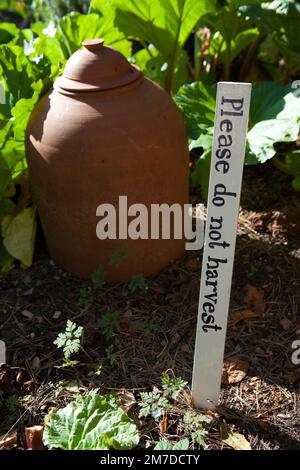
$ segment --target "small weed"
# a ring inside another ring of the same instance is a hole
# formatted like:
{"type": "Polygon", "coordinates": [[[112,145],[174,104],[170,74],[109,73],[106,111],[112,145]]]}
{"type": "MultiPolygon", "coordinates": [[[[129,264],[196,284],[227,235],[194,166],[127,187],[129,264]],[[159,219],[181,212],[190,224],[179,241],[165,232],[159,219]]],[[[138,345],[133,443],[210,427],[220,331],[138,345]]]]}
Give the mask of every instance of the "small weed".
{"type": "Polygon", "coordinates": [[[112,254],[109,261],[109,265],[112,266],[118,267],[128,255],[128,250],[127,246],[123,246],[120,246],[115,249],[112,254]]]}
{"type": "Polygon", "coordinates": [[[87,308],[92,302],[92,291],[91,287],[84,287],[82,288],[81,288],[79,292],[80,292],[79,303],[80,307],[85,308],[87,308]]]}
{"type": "Polygon", "coordinates": [[[161,382],[164,395],[173,399],[174,400],[176,400],[179,394],[179,393],[189,384],[185,381],[180,377],[173,377],[175,378],[170,377],[169,373],[167,372],[163,372],[161,376],[161,382]]]}
{"type": "Polygon", "coordinates": [[[170,451],[171,450],[178,450],[183,451],[188,450],[189,446],[189,440],[186,438],[180,440],[175,443],[172,443],[166,440],[161,440],[154,448],[154,450],[158,450],[162,451],[166,450],[170,451]]]}
{"type": "Polygon", "coordinates": [[[151,415],[156,421],[162,416],[164,409],[170,408],[171,404],[170,399],[176,400],[178,395],[186,386],[188,383],[180,378],[174,378],[174,379],[169,376],[168,372],[164,372],[161,377],[162,391],[156,388],[154,388],[152,392],[141,392],[140,396],[141,396],[140,408],[139,417],[145,417],[151,415]]]}
{"type": "Polygon", "coordinates": [[[170,404],[166,397],[162,395],[158,389],[155,389],[151,392],[140,392],[141,399],[140,406],[139,417],[146,417],[150,415],[157,421],[162,415],[164,410],[168,408],[170,404]]]}
{"type": "Polygon", "coordinates": [[[101,315],[101,317],[98,323],[106,339],[110,340],[116,332],[120,330],[120,325],[119,321],[122,314],[121,312],[117,311],[107,311],[101,315]]]}
{"type": "Polygon", "coordinates": [[[70,361],[71,356],[79,351],[81,347],[81,339],[83,332],[83,327],[78,325],[70,320],[68,320],[67,323],[66,328],[64,332],[59,334],[54,343],[57,347],[63,349],[64,359],[64,365],[73,365],[78,361],[70,361]]]}
{"type": "Polygon", "coordinates": [[[4,409],[9,412],[11,413],[15,411],[17,409],[18,405],[18,399],[16,395],[12,395],[6,398],[3,398],[3,391],[0,391],[0,408],[4,409]]]}
{"type": "Polygon", "coordinates": [[[149,333],[156,333],[154,332],[158,331],[159,326],[155,318],[150,318],[150,319],[145,329],[146,332],[149,333]]]}
{"type": "Polygon", "coordinates": [[[106,274],[102,265],[100,265],[96,271],[91,275],[91,280],[95,289],[99,289],[102,288],[105,282],[105,278],[106,274]]]}
{"type": "Polygon", "coordinates": [[[114,347],[112,344],[105,349],[105,350],[107,357],[108,360],[111,366],[115,365],[117,361],[117,355],[115,351],[114,353],[114,347]]]}
{"type": "Polygon", "coordinates": [[[131,293],[133,293],[146,287],[146,282],[144,276],[141,274],[136,274],[131,280],[128,286],[131,293]]]}
{"type": "Polygon", "coordinates": [[[204,438],[207,433],[203,426],[205,422],[211,421],[211,418],[200,414],[194,411],[189,411],[185,413],[183,418],[184,434],[187,437],[191,437],[194,442],[199,446],[205,448],[206,446],[204,438]]]}

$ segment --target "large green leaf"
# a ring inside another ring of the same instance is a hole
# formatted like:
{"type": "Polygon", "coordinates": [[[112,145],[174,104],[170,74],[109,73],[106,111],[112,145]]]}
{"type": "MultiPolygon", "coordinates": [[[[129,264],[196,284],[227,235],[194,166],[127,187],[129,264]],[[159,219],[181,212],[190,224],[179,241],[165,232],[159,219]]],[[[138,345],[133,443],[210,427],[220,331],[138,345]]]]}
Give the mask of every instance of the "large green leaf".
{"type": "MultiPolygon", "coordinates": [[[[8,185],[11,179],[15,178],[22,173],[27,167],[27,163],[25,157],[25,133],[30,116],[35,105],[38,101],[44,87],[42,79],[32,85],[35,90],[31,98],[21,98],[11,110],[12,117],[10,121],[11,126],[7,127],[6,134],[7,138],[5,142],[3,142],[2,149],[0,156],[0,192],[4,190],[8,185]]],[[[1,140],[6,138],[0,135],[0,147],[1,145],[1,140]]]]}
{"type": "Polygon", "coordinates": [[[32,92],[33,94],[31,98],[24,98],[20,99],[12,109],[13,122],[14,138],[17,141],[21,141],[23,144],[25,140],[25,133],[30,116],[35,105],[38,101],[44,89],[44,84],[42,80],[37,81],[32,84],[32,92]]]}
{"type": "Polygon", "coordinates": [[[300,175],[299,175],[295,177],[292,183],[293,189],[296,191],[300,192],[300,175]]]}
{"type": "Polygon", "coordinates": [[[33,108],[39,97],[44,85],[42,80],[32,83],[32,90],[33,96],[30,98],[21,98],[11,110],[12,117],[3,128],[3,134],[0,133],[0,168],[0,219],[2,227],[2,232],[3,240],[1,240],[2,248],[0,259],[0,267],[5,270],[11,265],[12,256],[22,262],[24,266],[29,266],[32,261],[36,226],[35,219],[35,209],[32,207],[25,207],[32,202],[28,190],[23,189],[29,185],[20,184],[19,176],[24,175],[24,171],[27,167],[27,163],[25,157],[25,132],[29,118],[33,108]],[[15,205],[10,198],[15,195],[15,182],[21,190],[18,199],[18,210],[15,205]]]}
{"type": "Polygon", "coordinates": [[[202,148],[202,152],[191,175],[191,187],[201,186],[202,195],[206,198],[208,193],[209,175],[212,144],[215,109],[215,86],[206,86],[200,82],[196,82],[189,85],[182,86],[174,99],[178,106],[182,110],[187,128],[189,140],[189,150],[192,151],[193,149],[202,148]]]}
{"type": "Polygon", "coordinates": [[[2,238],[0,236],[0,272],[6,272],[10,270],[13,264],[13,257],[10,255],[9,255],[4,246],[2,238]]]}
{"type": "Polygon", "coordinates": [[[297,191],[300,191],[300,150],[288,152],[284,155],[277,155],[274,160],[274,163],[277,168],[285,173],[294,177],[292,184],[293,188],[297,191]]]}
{"type": "MultiPolygon", "coordinates": [[[[295,141],[299,132],[300,118],[300,99],[293,91],[292,85],[285,85],[275,82],[266,82],[253,84],[249,121],[249,130],[247,136],[247,143],[246,164],[252,164],[263,163],[274,156],[276,152],[274,144],[280,141],[295,141]]],[[[191,176],[192,187],[201,185],[203,194],[207,194],[209,174],[209,164],[212,145],[215,104],[214,88],[206,86],[202,83],[196,82],[181,87],[175,98],[176,103],[183,112],[190,142],[189,146],[190,150],[201,147],[203,151],[191,176]]]]}
{"type": "Polygon", "coordinates": [[[232,42],[231,52],[231,56],[232,60],[242,51],[246,48],[259,36],[259,32],[258,28],[249,28],[237,34],[237,35],[232,42]]]}
{"type": "Polygon", "coordinates": [[[241,32],[246,30],[252,26],[251,22],[238,15],[235,8],[228,6],[226,6],[219,10],[217,14],[212,13],[207,15],[203,18],[201,23],[205,23],[209,25],[213,30],[219,32],[227,43],[233,41],[237,34],[241,32]]]}
{"type": "MultiPolygon", "coordinates": [[[[137,65],[147,77],[159,84],[163,88],[166,80],[167,64],[162,56],[156,48],[152,47],[150,48],[145,48],[139,51],[131,57],[131,62],[137,65]]],[[[176,57],[176,61],[174,69],[173,84],[173,91],[177,92],[180,87],[185,83],[189,82],[190,78],[188,70],[188,57],[186,52],[183,49],[176,57]]]]}
{"type": "Polygon", "coordinates": [[[5,216],[2,221],[2,230],[3,244],[8,253],[13,257],[21,261],[26,267],[31,265],[33,256],[36,230],[36,225],[35,216],[36,210],[34,206],[31,206],[22,210],[15,215],[15,214],[5,216]]]}
{"type": "MultiPolygon", "coordinates": [[[[267,28],[272,41],[278,49],[277,68],[280,57],[284,56],[284,66],[287,74],[291,76],[300,70],[300,53],[299,36],[298,32],[300,28],[300,3],[293,0],[280,0],[267,3],[250,5],[243,6],[239,9],[243,16],[255,21],[265,29],[267,28]]],[[[274,73],[277,74],[278,70],[274,67],[274,73]]]]}
{"type": "Polygon", "coordinates": [[[59,39],[56,37],[47,36],[41,33],[40,37],[34,44],[34,52],[32,53],[32,57],[40,57],[42,56],[47,59],[50,64],[59,66],[61,70],[65,64],[70,54],[68,50],[65,45],[64,41],[59,39]]]}
{"type": "Polygon", "coordinates": [[[113,9],[106,11],[105,16],[98,14],[92,14],[84,15],[77,12],[72,12],[63,17],[56,26],[53,21],[47,25],[40,23],[35,23],[32,29],[36,37],[29,41],[29,46],[33,47],[30,55],[31,59],[45,57],[53,68],[54,64],[58,66],[61,72],[67,60],[75,51],[81,47],[84,40],[95,38],[104,38],[106,45],[110,45],[127,57],[130,55],[130,42],[126,40],[125,36],[114,25],[115,14],[113,9]]]}
{"type": "Polygon", "coordinates": [[[299,150],[297,151],[290,152],[285,155],[285,163],[289,171],[292,175],[300,176],[300,152],[299,150]]]}
{"type": "Polygon", "coordinates": [[[19,29],[17,27],[14,23],[8,23],[2,22],[4,23],[0,23],[0,44],[8,43],[9,42],[15,38],[19,33],[19,29]]]}
{"type": "Polygon", "coordinates": [[[200,82],[193,82],[195,83],[183,85],[177,94],[174,98],[176,103],[183,113],[189,137],[191,140],[196,140],[202,132],[202,130],[214,126],[215,104],[215,87],[209,87],[200,82]]]}
{"type": "Polygon", "coordinates": [[[25,55],[22,47],[13,45],[0,45],[0,76],[4,82],[11,97],[9,105],[14,106],[20,98],[29,98],[32,96],[33,92],[31,85],[38,77],[38,71],[34,65],[28,59],[25,55]]]}
{"type": "MultiPolygon", "coordinates": [[[[29,266],[32,261],[35,233],[35,211],[33,207],[28,207],[31,202],[29,194],[16,179],[23,175],[27,167],[25,155],[25,132],[32,110],[43,92],[50,86],[51,80],[47,75],[47,71],[41,65],[37,66],[25,53],[23,47],[12,44],[0,46],[0,76],[5,88],[5,103],[0,104],[0,222],[2,226],[3,246],[9,254],[22,262],[25,266],[29,266]],[[10,198],[15,195],[15,189],[16,183],[21,190],[17,195],[17,200],[14,200],[17,205],[16,209],[10,198]]],[[[2,256],[0,262],[1,267],[3,262],[7,267],[7,256],[2,256]]]]}
{"type": "Polygon", "coordinates": [[[106,398],[97,394],[97,390],[93,390],[84,397],[80,396],[64,408],[50,414],[45,421],[45,427],[43,439],[46,446],[50,449],[77,450],[107,450],[111,448],[118,449],[129,449],[136,446],[139,441],[139,435],[135,424],[130,418],[117,404],[114,398],[106,398]]]}
{"type": "Polygon", "coordinates": [[[171,92],[172,82],[172,76],[176,60],[176,56],[182,48],[199,19],[205,14],[215,9],[215,0],[128,0],[125,2],[122,0],[107,0],[106,4],[110,5],[116,9],[116,18],[115,22],[116,26],[128,36],[144,41],[155,46],[160,52],[168,65],[168,74],[169,80],[166,84],[166,89],[171,92]]]}
{"type": "Polygon", "coordinates": [[[295,141],[299,132],[300,114],[300,98],[293,93],[292,85],[285,85],[275,82],[263,82],[254,84],[251,100],[249,123],[249,130],[247,138],[248,144],[248,151],[246,163],[251,164],[260,162],[263,163],[274,156],[276,152],[273,144],[279,141],[295,141]]]}
{"type": "Polygon", "coordinates": [[[6,163],[8,168],[9,168],[11,173],[11,177],[14,178],[21,174],[27,167],[27,164],[25,158],[25,149],[24,142],[19,142],[13,139],[9,139],[4,146],[1,151],[2,157],[6,163]]]}
{"type": "Polygon", "coordinates": [[[129,0],[125,2],[122,0],[111,0],[109,3],[116,7],[117,14],[116,19],[116,23],[122,31],[131,36],[135,36],[147,41],[152,44],[163,54],[166,59],[172,57],[177,48],[183,46],[192,30],[201,16],[214,9],[214,2],[206,0],[146,0],[142,1],[134,0],[129,0]]]}
{"type": "MultiPolygon", "coordinates": [[[[0,195],[5,191],[10,182],[11,178],[11,171],[6,161],[0,153],[0,195]]],[[[0,219],[1,217],[1,209],[0,211],[0,219]]]]}
{"type": "Polygon", "coordinates": [[[0,196],[0,218],[1,218],[9,214],[15,209],[15,205],[10,199],[3,197],[0,196]]]}
{"type": "Polygon", "coordinates": [[[97,14],[82,15],[76,12],[73,12],[63,17],[58,26],[57,32],[55,37],[61,41],[66,43],[68,47],[69,55],[73,53],[80,47],[82,42],[87,39],[98,38],[104,38],[106,44],[112,46],[124,55],[129,57],[130,49],[130,43],[126,40],[125,35],[118,30],[114,25],[114,21],[115,17],[113,9],[110,13],[108,10],[104,17],[97,14]]]}
{"type": "MultiPolygon", "coordinates": [[[[226,80],[230,80],[232,63],[235,58],[240,52],[251,44],[257,47],[256,40],[260,32],[255,26],[254,22],[239,12],[238,7],[241,2],[235,1],[228,1],[215,13],[210,13],[204,16],[200,21],[199,26],[205,27],[209,26],[212,33],[212,40],[210,41],[209,52],[212,64],[222,63],[224,68],[223,77],[226,80]]],[[[247,59],[245,65],[247,68],[247,59]]],[[[243,69],[243,74],[246,72],[243,69]]]]}

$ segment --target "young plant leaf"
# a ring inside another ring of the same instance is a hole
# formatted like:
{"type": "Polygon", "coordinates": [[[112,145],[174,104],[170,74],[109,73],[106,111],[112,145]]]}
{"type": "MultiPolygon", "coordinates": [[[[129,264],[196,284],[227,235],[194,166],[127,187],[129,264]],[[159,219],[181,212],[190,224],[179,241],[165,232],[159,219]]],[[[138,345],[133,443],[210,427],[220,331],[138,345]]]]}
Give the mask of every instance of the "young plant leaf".
{"type": "Polygon", "coordinates": [[[174,400],[177,400],[176,399],[179,394],[188,384],[187,382],[180,377],[171,377],[168,372],[163,372],[161,376],[161,382],[164,396],[166,397],[170,397],[174,400]]]}
{"type": "Polygon", "coordinates": [[[115,399],[98,395],[96,390],[92,390],[85,396],[80,396],[63,408],[48,415],[45,420],[45,428],[43,438],[44,444],[50,449],[75,450],[107,450],[111,448],[118,449],[130,449],[136,446],[139,441],[139,436],[137,428],[132,420],[117,404],[115,399]]]}
{"type": "Polygon", "coordinates": [[[64,357],[67,360],[69,360],[70,356],[80,350],[81,340],[80,342],[83,332],[83,327],[78,325],[74,322],[68,319],[67,323],[66,328],[64,332],[59,334],[54,343],[57,347],[63,349],[64,357]]]}
{"type": "Polygon", "coordinates": [[[175,450],[179,450],[183,451],[188,450],[189,446],[189,440],[186,438],[180,440],[174,444],[166,440],[161,440],[154,448],[154,450],[168,450],[172,451],[175,450]]]}

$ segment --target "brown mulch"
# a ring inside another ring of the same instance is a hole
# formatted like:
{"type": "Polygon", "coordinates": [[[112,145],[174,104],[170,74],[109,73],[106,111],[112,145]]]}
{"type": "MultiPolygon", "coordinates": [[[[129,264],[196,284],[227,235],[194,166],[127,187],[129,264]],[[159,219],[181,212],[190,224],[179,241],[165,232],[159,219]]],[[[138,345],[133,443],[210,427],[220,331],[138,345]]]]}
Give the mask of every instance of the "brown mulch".
{"type": "MultiPolygon", "coordinates": [[[[70,382],[76,379],[82,387],[98,387],[102,390],[131,390],[138,396],[139,391],[159,385],[161,373],[171,369],[175,375],[191,381],[202,252],[196,253],[190,252],[155,278],[147,280],[145,288],[132,293],[126,284],[106,284],[102,289],[90,290],[91,283],[77,279],[59,269],[48,257],[40,242],[33,266],[25,271],[16,267],[13,271],[0,275],[0,338],[6,342],[9,368],[4,374],[8,383],[4,386],[0,375],[4,396],[17,395],[20,404],[12,411],[0,409],[0,436],[8,431],[19,430],[18,443],[22,447],[24,427],[41,423],[44,415],[52,408],[63,405],[73,396],[68,387],[58,393],[56,384],[60,381],[70,382]],[[67,318],[84,327],[84,352],[80,352],[80,364],[73,368],[60,369],[55,367],[61,363],[61,352],[52,344],[58,333],[64,330],[67,318]],[[108,311],[121,311],[119,330],[109,342],[99,328],[98,321],[102,314],[108,311]],[[116,355],[116,363],[110,366],[105,350],[112,343],[116,355]]],[[[216,420],[206,438],[208,448],[222,448],[218,427],[221,422],[235,425],[235,429],[246,436],[253,449],[300,449],[300,369],[291,362],[292,342],[300,337],[300,295],[299,291],[300,269],[300,196],[291,190],[290,179],[274,170],[270,164],[259,168],[246,168],[244,178],[225,357],[227,361],[237,357],[248,365],[241,381],[228,380],[222,389],[220,405],[215,416],[216,420]]],[[[164,436],[176,435],[177,414],[184,413],[189,406],[187,398],[186,404],[171,416],[164,436]]],[[[156,438],[162,432],[150,422],[144,431],[156,438]]]]}

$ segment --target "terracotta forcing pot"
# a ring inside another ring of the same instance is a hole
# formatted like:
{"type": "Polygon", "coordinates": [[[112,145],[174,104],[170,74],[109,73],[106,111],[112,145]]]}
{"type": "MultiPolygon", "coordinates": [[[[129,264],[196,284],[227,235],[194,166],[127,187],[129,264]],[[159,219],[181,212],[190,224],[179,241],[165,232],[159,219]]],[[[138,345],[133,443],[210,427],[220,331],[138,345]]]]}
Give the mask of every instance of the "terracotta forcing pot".
{"type": "MultiPolygon", "coordinates": [[[[150,210],[150,204],[175,203],[184,204],[188,202],[188,156],[186,132],[181,114],[168,94],[155,84],[146,78],[119,53],[112,48],[104,46],[103,40],[91,40],[84,43],[84,47],[73,54],[69,60],[62,76],[56,79],[54,90],[44,96],[33,111],[27,131],[26,151],[34,199],[37,206],[50,255],[59,266],[70,272],[87,278],[102,265],[106,273],[106,279],[114,281],[126,281],[140,273],[146,276],[155,274],[172,261],[180,257],[184,251],[184,239],[118,239],[118,229],[115,239],[102,240],[97,237],[96,227],[101,218],[95,213],[100,204],[113,204],[116,209],[117,228],[124,223],[124,217],[119,218],[119,195],[127,196],[127,206],[137,203],[144,204],[150,210]]],[[[129,222],[135,217],[128,217],[129,222]]]]}

